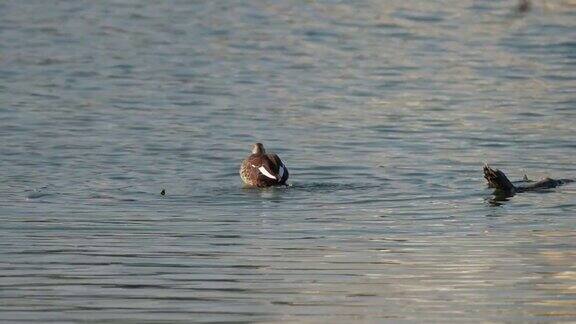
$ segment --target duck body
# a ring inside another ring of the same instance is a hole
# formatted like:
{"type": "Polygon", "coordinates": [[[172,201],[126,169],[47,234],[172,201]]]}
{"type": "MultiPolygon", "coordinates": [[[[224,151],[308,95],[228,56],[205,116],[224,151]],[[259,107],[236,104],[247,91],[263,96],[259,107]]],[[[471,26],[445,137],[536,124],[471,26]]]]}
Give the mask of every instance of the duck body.
{"type": "Polygon", "coordinates": [[[508,196],[512,196],[517,193],[531,191],[535,191],[554,188],[574,181],[570,179],[557,179],[545,178],[536,182],[529,180],[525,177],[522,181],[516,182],[513,184],[502,171],[492,168],[486,164],[483,169],[484,173],[484,177],[487,181],[489,187],[493,188],[498,192],[508,196]]]}
{"type": "Polygon", "coordinates": [[[243,160],[240,169],[240,176],[245,185],[252,187],[259,187],[259,188],[282,185],[285,185],[289,175],[288,169],[276,154],[267,154],[262,143],[257,143],[253,147],[252,152],[253,153],[243,160]]]}

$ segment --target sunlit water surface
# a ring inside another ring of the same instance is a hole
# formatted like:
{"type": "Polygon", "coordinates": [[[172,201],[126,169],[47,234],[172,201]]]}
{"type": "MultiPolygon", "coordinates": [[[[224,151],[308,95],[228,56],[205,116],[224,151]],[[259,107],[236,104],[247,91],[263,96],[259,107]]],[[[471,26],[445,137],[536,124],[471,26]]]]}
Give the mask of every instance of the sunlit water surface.
{"type": "Polygon", "coordinates": [[[173,323],[205,322],[498,321],[576,321],[576,184],[495,202],[481,175],[482,163],[489,162],[512,176],[576,178],[576,8],[561,1],[536,2],[527,14],[515,13],[516,1],[46,1],[1,1],[0,6],[0,320],[4,322],[173,323]],[[242,189],[237,167],[257,140],[279,154],[291,170],[290,187],[262,190],[242,189]]]}

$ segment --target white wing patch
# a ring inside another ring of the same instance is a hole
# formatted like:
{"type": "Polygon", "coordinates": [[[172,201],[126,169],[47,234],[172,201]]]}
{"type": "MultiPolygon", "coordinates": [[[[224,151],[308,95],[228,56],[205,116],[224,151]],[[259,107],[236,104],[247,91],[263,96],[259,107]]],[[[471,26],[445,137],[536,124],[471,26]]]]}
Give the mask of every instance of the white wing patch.
{"type": "Polygon", "coordinates": [[[259,167],[258,169],[261,173],[267,177],[272,179],[276,179],[276,177],[269,172],[264,166],[259,167]]]}

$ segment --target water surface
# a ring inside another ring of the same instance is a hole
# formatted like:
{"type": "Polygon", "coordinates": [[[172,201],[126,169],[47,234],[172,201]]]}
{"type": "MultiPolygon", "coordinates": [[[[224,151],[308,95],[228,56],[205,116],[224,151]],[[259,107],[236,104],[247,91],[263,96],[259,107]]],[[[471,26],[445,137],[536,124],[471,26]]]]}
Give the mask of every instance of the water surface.
{"type": "Polygon", "coordinates": [[[576,98],[576,9],[560,2],[535,3],[530,13],[514,13],[515,2],[441,1],[173,1],[169,2],[113,1],[7,1],[0,3],[0,238],[0,321],[7,322],[179,323],[200,322],[379,322],[448,321],[541,322],[576,321],[576,184],[542,193],[526,193],[495,204],[481,174],[482,163],[489,162],[512,176],[575,178],[576,98]],[[237,167],[256,140],[280,155],[291,170],[290,187],[262,190],[242,189],[237,167]]]}

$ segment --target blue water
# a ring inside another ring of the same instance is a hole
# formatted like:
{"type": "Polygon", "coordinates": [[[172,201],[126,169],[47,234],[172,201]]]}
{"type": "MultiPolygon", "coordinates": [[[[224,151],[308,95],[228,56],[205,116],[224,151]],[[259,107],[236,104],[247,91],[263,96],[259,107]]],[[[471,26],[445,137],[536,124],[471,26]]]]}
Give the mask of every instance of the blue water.
{"type": "Polygon", "coordinates": [[[207,322],[549,322],[576,321],[576,183],[542,193],[526,193],[496,203],[482,176],[482,164],[487,161],[513,178],[576,178],[576,8],[567,1],[535,1],[529,13],[515,13],[516,1],[127,1],[4,1],[0,2],[0,318],[1,322],[174,323],[207,322]],[[238,172],[240,163],[257,140],[279,155],[290,169],[289,188],[243,189],[238,172]]]}

